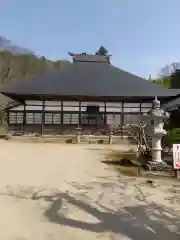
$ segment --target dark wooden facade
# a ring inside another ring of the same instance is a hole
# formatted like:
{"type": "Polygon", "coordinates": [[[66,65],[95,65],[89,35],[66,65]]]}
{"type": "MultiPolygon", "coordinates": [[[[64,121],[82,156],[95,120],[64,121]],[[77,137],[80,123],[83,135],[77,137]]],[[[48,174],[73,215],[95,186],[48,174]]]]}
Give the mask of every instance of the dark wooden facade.
{"type": "Polygon", "coordinates": [[[107,134],[115,126],[119,128],[122,128],[124,124],[131,123],[138,123],[141,119],[141,115],[147,113],[151,107],[151,103],[136,103],[114,102],[91,102],[69,101],[26,101],[26,104],[21,104],[7,109],[7,113],[8,125],[9,131],[14,132],[21,132],[26,134],[31,133],[48,134],[52,134],[75,133],[78,127],[80,127],[84,133],[97,133],[98,131],[102,134],[107,134]]]}

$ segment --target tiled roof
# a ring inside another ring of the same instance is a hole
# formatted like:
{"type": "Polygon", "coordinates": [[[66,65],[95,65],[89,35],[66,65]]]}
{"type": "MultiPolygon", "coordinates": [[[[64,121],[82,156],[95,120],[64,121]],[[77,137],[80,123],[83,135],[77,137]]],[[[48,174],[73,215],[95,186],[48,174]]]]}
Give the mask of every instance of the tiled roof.
{"type": "Polygon", "coordinates": [[[4,94],[9,96],[14,95],[18,96],[22,95],[51,96],[80,96],[103,97],[139,97],[144,98],[157,96],[160,97],[165,97],[174,96],[178,94],[177,92],[165,89],[158,85],[142,78],[127,72],[111,65],[112,64],[96,61],[93,59],[97,59],[101,56],[94,55],[96,56],[83,55],[85,56],[76,56],[77,60],[80,57],[82,61],[78,61],[78,60],[61,69],[39,76],[22,81],[11,86],[3,89],[1,92],[4,94]],[[82,58],[84,58],[83,62],[82,58]]]}

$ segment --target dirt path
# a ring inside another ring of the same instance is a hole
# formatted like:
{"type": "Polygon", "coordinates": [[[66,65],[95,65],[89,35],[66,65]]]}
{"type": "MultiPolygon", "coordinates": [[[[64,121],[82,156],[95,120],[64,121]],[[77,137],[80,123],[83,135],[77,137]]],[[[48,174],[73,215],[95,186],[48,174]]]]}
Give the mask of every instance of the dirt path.
{"type": "Polygon", "coordinates": [[[80,145],[39,144],[19,143],[12,143],[1,141],[0,148],[0,239],[7,240],[57,240],[61,239],[66,240],[87,239],[85,240],[102,239],[130,239],[134,240],[149,239],[154,239],[173,240],[180,239],[180,185],[174,184],[168,181],[157,181],[158,186],[154,188],[145,184],[143,179],[128,178],[123,176],[119,177],[112,167],[104,165],[100,162],[103,158],[104,146],[80,145]]]}

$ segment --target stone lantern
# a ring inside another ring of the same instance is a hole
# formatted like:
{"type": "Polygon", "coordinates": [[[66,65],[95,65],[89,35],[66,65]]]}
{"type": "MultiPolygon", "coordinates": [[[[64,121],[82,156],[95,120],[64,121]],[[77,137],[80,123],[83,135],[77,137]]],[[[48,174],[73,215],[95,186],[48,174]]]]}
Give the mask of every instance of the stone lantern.
{"type": "Polygon", "coordinates": [[[76,143],[78,143],[78,145],[81,141],[81,135],[82,129],[79,125],[76,129],[76,143]]]}
{"type": "Polygon", "coordinates": [[[149,136],[152,137],[152,149],[151,147],[152,155],[152,165],[156,166],[161,165],[162,165],[163,161],[162,162],[161,151],[162,153],[161,141],[162,137],[166,135],[167,133],[165,129],[163,128],[164,126],[164,121],[168,119],[169,117],[169,113],[165,112],[160,106],[160,102],[156,97],[152,104],[152,108],[146,116],[143,116],[147,119],[148,125],[149,129],[150,127],[149,136]]]}

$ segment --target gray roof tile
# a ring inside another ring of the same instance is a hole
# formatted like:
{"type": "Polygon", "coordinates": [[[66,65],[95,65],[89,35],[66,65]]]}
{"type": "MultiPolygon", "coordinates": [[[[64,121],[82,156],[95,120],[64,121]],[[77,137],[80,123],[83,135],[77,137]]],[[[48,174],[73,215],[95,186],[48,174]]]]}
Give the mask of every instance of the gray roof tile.
{"type": "Polygon", "coordinates": [[[103,97],[147,97],[156,96],[163,97],[174,96],[178,94],[168,89],[165,89],[158,85],[149,81],[122,70],[111,65],[106,63],[88,62],[76,62],[70,64],[64,68],[36,77],[25,80],[15,84],[2,90],[1,92],[8,95],[12,94],[23,95],[54,95],[63,96],[67,95],[80,96],[103,97]]]}

